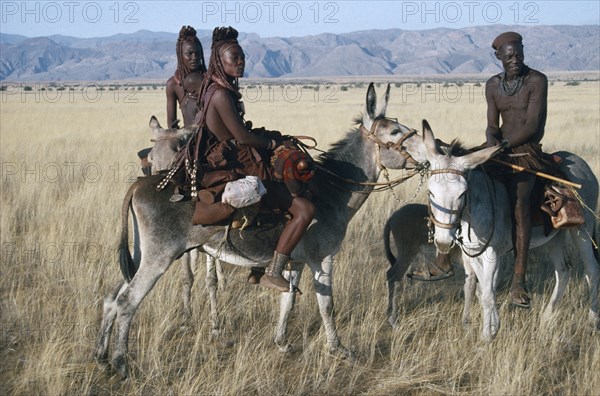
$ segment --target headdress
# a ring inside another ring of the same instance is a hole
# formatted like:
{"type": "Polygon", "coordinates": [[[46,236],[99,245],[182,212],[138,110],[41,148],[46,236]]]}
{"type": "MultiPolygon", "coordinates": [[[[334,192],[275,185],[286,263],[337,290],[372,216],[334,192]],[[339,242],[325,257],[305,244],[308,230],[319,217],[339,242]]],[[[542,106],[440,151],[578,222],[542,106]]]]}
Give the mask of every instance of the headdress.
{"type": "Polygon", "coordinates": [[[199,99],[200,103],[199,109],[203,109],[203,98],[206,91],[213,82],[216,83],[230,91],[239,99],[241,96],[237,78],[232,81],[226,74],[220,57],[231,47],[239,44],[237,39],[238,35],[237,30],[232,27],[218,27],[213,30],[211,52],[208,69],[200,90],[200,95],[199,99]]]}
{"type": "Polygon", "coordinates": [[[177,69],[175,74],[179,83],[182,84],[183,80],[194,70],[189,70],[185,65],[183,61],[182,46],[184,42],[190,42],[194,44],[197,44],[200,49],[199,71],[203,73],[206,72],[206,66],[205,64],[202,46],[196,34],[196,30],[190,26],[183,26],[181,27],[176,45],[177,63],[177,69]]]}

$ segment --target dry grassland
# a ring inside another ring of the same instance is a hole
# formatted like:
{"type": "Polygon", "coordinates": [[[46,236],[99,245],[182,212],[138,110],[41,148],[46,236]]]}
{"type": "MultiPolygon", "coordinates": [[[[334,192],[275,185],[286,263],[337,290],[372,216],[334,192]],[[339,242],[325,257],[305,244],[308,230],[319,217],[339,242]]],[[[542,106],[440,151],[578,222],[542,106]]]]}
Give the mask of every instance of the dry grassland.
{"type": "MultiPolygon", "coordinates": [[[[172,395],[218,394],[223,395],[415,394],[530,395],[536,394],[597,395],[600,387],[600,335],[587,326],[588,295],[577,257],[573,256],[574,275],[554,324],[540,326],[540,311],[549,298],[554,279],[541,249],[532,256],[533,310],[514,310],[507,305],[506,277],[501,280],[498,300],[502,324],[498,338],[490,345],[479,342],[480,311],[475,308],[472,328],[464,329],[460,321],[462,306],[462,275],[436,284],[408,284],[402,298],[401,327],[393,332],[386,323],[387,286],[384,279],[388,265],[383,252],[382,231],[387,217],[399,207],[390,193],[374,194],[351,222],[346,242],[336,261],[335,286],[336,321],[343,343],[357,353],[354,361],[339,360],[324,351],[324,334],[308,269],[300,283],[305,295],[298,299],[289,332],[296,352],[281,355],[271,341],[278,310],[277,294],[245,283],[246,270],[225,265],[227,286],[220,294],[223,336],[220,340],[209,340],[208,306],[203,279],[205,266],[199,262],[193,302],[194,320],[184,331],[180,326],[181,286],[176,262],[142,304],[133,322],[130,341],[131,378],[124,382],[97,367],[91,357],[100,318],[102,298],[121,277],[116,258],[120,204],[128,186],[140,172],[135,151],[150,145],[147,124],[151,115],[166,120],[163,89],[101,91],[99,96],[76,88],[72,91],[1,92],[1,160],[2,164],[0,296],[0,394],[86,395],[107,394],[172,395]]],[[[322,149],[341,138],[352,125],[352,118],[362,111],[366,86],[336,84],[315,86],[253,86],[245,91],[247,113],[256,125],[316,137],[322,149]]],[[[387,114],[419,130],[422,118],[427,118],[437,136],[446,141],[459,136],[467,145],[483,143],[485,112],[482,85],[445,86],[440,83],[393,86],[387,114]]],[[[556,80],[550,87],[548,124],[544,145],[546,151],[565,149],[583,156],[600,175],[600,86],[597,80],[570,87],[556,80]]],[[[400,199],[410,197],[419,183],[413,179],[395,190],[400,199]]],[[[416,200],[423,203],[423,193],[416,200]]]]}

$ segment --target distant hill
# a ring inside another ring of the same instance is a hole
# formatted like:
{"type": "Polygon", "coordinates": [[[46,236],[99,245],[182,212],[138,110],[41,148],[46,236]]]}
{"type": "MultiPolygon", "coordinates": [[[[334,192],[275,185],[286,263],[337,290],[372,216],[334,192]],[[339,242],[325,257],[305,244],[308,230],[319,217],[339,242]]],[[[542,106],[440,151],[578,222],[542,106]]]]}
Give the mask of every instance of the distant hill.
{"type": "MultiPolygon", "coordinates": [[[[360,31],[342,34],[325,33],[313,36],[264,38],[254,34],[240,34],[240,42],[247,56],[246,76],[258,78],[283,77],[308,77],[410,75],[495,73],[501,70],[490,45],[496,35],[505,30],[516,30],[525,37],[526,64],[543,71],[600,71],[600,26],[513,26],[491,25],[458,29],[441,28],[419,31],[410,31],[398,29],[360,31]]],[[[57,35],[32,38],[18,35],[0,34],[0,80],[19,81],[64,81],[168,79],[176,68],[175,44],[178,34],[142,30],[135,33],[95,38],[81,38],[57,35]]],[[[209,58],[211,31],[201,29],[198,33],[203,46],[207,63],[209,58]]]]}

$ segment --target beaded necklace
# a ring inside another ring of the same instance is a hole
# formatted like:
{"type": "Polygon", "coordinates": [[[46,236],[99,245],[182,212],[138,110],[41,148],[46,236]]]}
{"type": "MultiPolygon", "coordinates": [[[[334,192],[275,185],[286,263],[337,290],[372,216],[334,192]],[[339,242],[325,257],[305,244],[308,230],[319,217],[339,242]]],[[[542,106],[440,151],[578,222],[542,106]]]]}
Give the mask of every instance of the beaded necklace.
{"type": "Polygon", "coordinates": [[[502,86],[503,90],[506,95],[511,96],[515,95],[522,87],[523,81],[529,70],[529,69],[525,64],[524,66],[523,71],[516,79],[512,80],[507,80],[507,72],[503,73],[501,78],[502,86]]]}

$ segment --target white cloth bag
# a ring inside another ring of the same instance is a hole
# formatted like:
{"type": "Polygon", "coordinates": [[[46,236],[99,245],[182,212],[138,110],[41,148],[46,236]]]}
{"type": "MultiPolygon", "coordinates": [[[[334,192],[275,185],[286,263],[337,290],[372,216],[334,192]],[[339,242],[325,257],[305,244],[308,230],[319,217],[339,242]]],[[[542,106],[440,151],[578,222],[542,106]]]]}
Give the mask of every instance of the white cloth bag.
{"type": "Polygon", "coordinates": [[[260,179],[255,176],[247,176],[244,178],[229,182],[226,185],[222,197],[222,202],[229,204],[235,208],[243,208],[258,203],[261,199],[261,198],[267,191],[260,179]]]}

